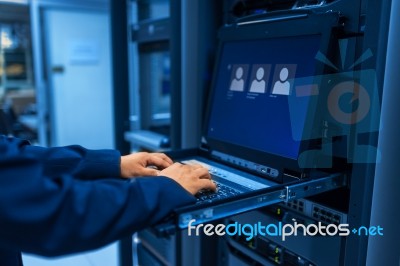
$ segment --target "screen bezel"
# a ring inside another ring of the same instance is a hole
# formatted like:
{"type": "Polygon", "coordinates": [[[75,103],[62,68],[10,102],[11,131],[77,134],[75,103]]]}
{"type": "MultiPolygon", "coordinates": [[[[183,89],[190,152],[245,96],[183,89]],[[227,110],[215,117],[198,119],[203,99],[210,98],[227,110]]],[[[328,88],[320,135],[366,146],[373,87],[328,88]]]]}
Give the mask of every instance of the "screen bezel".
{"type": "MultiPolygon", "coordinates": [[[[235,41],[242,41],[247,40],[252,41],[276,38],[291,37],[311,35],[320,35],[320,47],[319,51],[326,55],[332,39],[332,31],[334,27],[338,26],[338,14],[334,13],[329,13],[319,14],[309,13],[298,18],[281,20],[271,20],[258,18],[259,20],[252,23],[246,22],[241,25],[235,24],[222,27],[219,33],[219,45],[208,102],[207,103],[206,114],[203,127],[203,144],[205,143],[210,151],[216,151],[243,159],[262,165],[266,165],[277,169],[281,175],[286,171],[303,173],[306,168],[301,168],[298,163],[297,159],[293,159],[225,142],[208,136],[208,127],[216,89],[217,77],[223,48],[225,43],[235,41]]],[[[314,101],[310,105],[307,111],[307,117],[312,116],[312,122],[318,121],[318,116],[316,111],[317,105],[314,101]]],[[[299,153],[311,148],[319,140],[305,140],[300,142],[299,153]]],[[[323,74],[325,66],[321,63],[315,62],[316,66],[314,76],[323,74]]],[[[309,127],[311,125],[304,125],[309,127]]]]}

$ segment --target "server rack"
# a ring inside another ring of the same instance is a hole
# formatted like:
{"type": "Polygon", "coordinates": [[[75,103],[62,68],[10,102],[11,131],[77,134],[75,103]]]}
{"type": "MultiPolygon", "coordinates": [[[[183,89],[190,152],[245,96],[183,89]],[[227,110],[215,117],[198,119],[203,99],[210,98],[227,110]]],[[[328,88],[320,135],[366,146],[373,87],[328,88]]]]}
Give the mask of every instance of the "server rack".
{"type": "MultiPolygon", "coordinates": [[[[342,13],[344,29],[340,37],[341,43],[334,47],[330,58],[332,63],[337,66],[354,64],[368,51],[372,55],[357,65],[354,71],[373,70],[376,76],[376,86],[379,99],[381,99],[385,66],[389,13],[392,1],[385,1],[381,2],[364,0],[357,0],[345,1],[341,0],[297,1],[234,1],[226,0],[223,4],[223,12],[224,23],[232,23],[238,18],[264,12],[271,12],[296,8],[314,9],[320,12],[327,12],[336,11],[342,13]],[[340,48],[345,43],[346,57],[342,57],[340,48]]],[[[318,197],[305,199],[308,204],[320,205],[318,217],[313,217],[314,213],[300,214],[301,217],[321,222],[321,217],[327,219],[322,211],[340,214],[339,217],[346,217],[347,222],[355,226],[369,225],[371,208],[373,183],[374,183],[375,158],[374,149],[367,149],[367,153],[371,161],[366,160],[352,163],[349,187],[318,197]],[[331,200],[339,197],[343,198],[344,207],[340,208],[328,206],[331,200]]],[[[339,264],[364,265],[366,261],[366,257],[368,237],[351,236],[345,239],[337,240],[337,248],[331,255],[339,264]]],[[[247,247],[237,239],[224,239],[219,252],[223,255],[224,260],[213,262],[220,264],[245,263],[242,265],[251,265],[260,263],[260,261],[254,260],[252,247],[247,247]],[[253,257],[248,260],[242,258],[253,257]]],[[[179,119],[171,124],[177,127],[176,134],[172,134],[176,144],[172,148],[185,148],[197,141],[185,138],[190,133],[185,133],[182,124],[188,122],[183,115],[185,106],[182,100],[182,90],[173,99],[179,99],[180,104],[175,105],[179,119]]],[[[354,154],[355,150],[360,142],[373,147],[377,145],[377,132],[368,132],[358,137],[356,127],[351,136],[349,155],[354,154]]],[[[298,263],[318,261],[312,258],[312,254],[301,256],[300,251],[296,252],[295,248],[288,248],[284,242],[280,247],[285,252],[298,258],[298,263]]],[[[265,219],[273,219],[271,212],[264,209],[253,213],[233,218],[234,219],[254,219],[254,217],[268,217],[265,219]]],[[[300,203],[275,207],[271,209],[282,208],[294,216],[299,215],[292,207],[298,208],[300,203]]],[[[183,243],[183,239],[176,239],[182,232],[176,234],[171,242],[175,248],[179,247],[178,243],[183,243]]],[[[170,260],[171,265],[182,265],[185,260],[180,258],[170,260]]],[[[269,260],[261,256],[261,262],[276,265],[280,261],[269,260]]],[[[205,95],[204,89],[186,92],[190,94],[205,95]]],[[[195,116],[199,110],[197,106],[186,118],[195,116]]],[[[182,23],[182,17],[176,19],[177,24],[182,23]]],[[[176,255],[180,252],[176,249],[171,253],[176,255]]],[[[177,48],[184,43],[181,38],[177,48]]],[[[358,159],[351,155],[348,159],[352,160],[358,159]]],[[[183,4],[176,10],[182,11],[183,4]]],[[[282,262],[285,258],[282,254],[280,258],[282,262]]],[[[178,83],[185,82],[181,77],[178,83]]],[[[343,156],[348,156],[347,149],[343,156]]],[[[184,62],[180,54],[180,62],[184,62]]],[[[228,219],[227,223],[233,221],[228,219]]],[[[184,35],[179,34],[180,38],[184,35]]],[[[198,123],[201,119],[194,122],[198,123]]]]}
{"type": "MultiPolygon", "coordinates": [[[[126,7],[128,31],[129,105],[129,128],[124,131],[124,139],[130,143],[131,150],[164,151],[170,151],[197,146],[200,138],[203,102],[211,77],[213,57],[216,43],[216,32],[221,23],[221,5],[218,1],[160,0],[133,0],[128,2],[126,7]],[[205,20],[201,15],[205,13],[209,14],[209,19],[205,20]],[[185,69],[185,75],[181,75],[183,69],[185,69]]],[[[216,241],[207,239],[193,239],[181,232],[165,237],[158,236],[153,229],[148,229],[140,232],[133,237],[133,253],[132,260],[134,265],[201,265],[205,264],[212,265],[212,258],[217,257],[212,252],[200,261],[201,253],[216,245],[216,241]]],[[[218,248],[212,248],[216,253],[218,248]]]]}
{"type": "Polygon", "coordinates": [[[130,142],[133,149],[164,150],[178,147],[179,134],[174,134],[180,130],[179,119],[174,115],[179,113],[180,78],[179,74],[181,69],[180,54],[180,33],[178,28],[180,16],[180,5],[175,1],[142,1],[129,1],[128,15],[129,33],[129,56],[130,82],[130,130],[125,133],[125,139],[130,142]]]}
{"type": "MultiPolygon", "coordinates": [[[[338,45],[333,47],[330,55],[331,63],[338,67],[338,72],[343,71],[345,66],[355,67],[350,71],[359,72],[371,70],[376,82],[374,92],[379,100],[376,104],[381,107],[383,80],[385,71],[386,52],[389,24],[391,1],[382,2],[358,0],[348,1],[332,1],[230,1],[226,6],[229,11],[226,16],[228,21],[233,21],[239,17],[279,10],[290,10],[301,5],[305,8],[315,9],[319,12],[325,12],[338,11],[343,17],[343,31],[340,36],[338,45]]],[[[347,189],[342,189],[316,197],[305,199],[310,204],[325,206],[316,212],[306,214],[302,219],[314,223],[332,217],[327,213],[341,213],[346,218],[345,222],[356,228],[370,225],[372,194],[374,184],[377,149],[378,127],[379,122],[375,120],[374,124],[368,132],[361,130],[355,125],[349,137],[347,152],[342,151],[340,156],[346,156],[351,166],[350,183],[347,189]],[[330,202],[341,199],[340,208],[328,206],[330,202]],[[364,158],[356,158],[360,154],[365,154],[364,158]]],[[[225,255],[228,265],[329,265],[365,265],[367,257],[368,236],[352,234],[349,237],[337,240],[330,252],[325,254],[327,261],[322,261],[312,254],[312,248],[306,252],[298,249],[289,243],[275,243],[269,239],[271,245],[277,248],[278,252],[273,249],[269,253],[261,255],[255,243],[248,243],[242,239],[227,239],[225,247],[225,255]]],[[[240,216],[227,221],[227,223],[237,220],[244,222],[254,221],[255,217],[259,219],[277,221],[270,211],[261,210],[257,212],[240,216]]],[[[298,238],[298,241],[305,244],[314,243],[314,253],[324,253],[324,247],[328,248],[318,239],[310,239],[298,238]]],[[[292,213],[292,216],[297,217],[298,209],[294,210],[285,210],[285,213],[292,213]]],[[[278,205],[270,208],[277,210],[282,207],[278,205]]],[[[290,203],[297,207],[298,203],[290,203]]],[[[285,221],[289,223],[294,221],[285,221]]]]}

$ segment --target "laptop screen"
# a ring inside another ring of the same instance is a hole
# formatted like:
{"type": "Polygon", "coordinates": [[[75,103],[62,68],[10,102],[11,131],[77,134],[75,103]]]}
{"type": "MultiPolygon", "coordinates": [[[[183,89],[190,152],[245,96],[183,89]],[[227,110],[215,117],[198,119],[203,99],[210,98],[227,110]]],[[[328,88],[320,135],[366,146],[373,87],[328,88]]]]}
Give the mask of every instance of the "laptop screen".
{"type": "Polygon", "coordinates": [[[222,47],[218,67],[216,71],[217,77],[214,83],[213,95],[207,129],[207,137],[213,139],[266,153],[293,159],[298,159],[302,133],[306,122],[307,102],[303,102],[295,108],[291,108],[289,98],[294,96],[296,91],[295,79],[303,79],[307,77],[312,77],[315,73],[315,57],[320,47],[321,35],[309,35],[256,40],[236,41],[225,42],[222,47]]]}

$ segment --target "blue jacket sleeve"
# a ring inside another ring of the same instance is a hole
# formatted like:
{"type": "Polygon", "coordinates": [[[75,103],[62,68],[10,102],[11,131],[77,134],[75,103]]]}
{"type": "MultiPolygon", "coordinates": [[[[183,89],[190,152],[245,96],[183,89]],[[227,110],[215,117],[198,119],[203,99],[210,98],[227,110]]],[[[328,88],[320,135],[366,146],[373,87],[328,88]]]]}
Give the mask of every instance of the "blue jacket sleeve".
{"type": "MultiPolygon", "coordinates": [[[[49,175],[67,173],[72,175],[73,177],[83,179],[93,179],[112,176],[116,177],[120,177],[120,153],[115,150],[92,150],[86,149],[78,145],[74,145],[62,147],[57,147],[47,148],[36,146],[27,145],[27,142],[23,142],[19,149],[19,153],[29,154],[41,160],[43,167],[44,174],[49,175]]],[[[17,142],[22,140],[14,139],[10,139],[9,141],[17,142]]]]}
{"type": "Polygon", "coordinates": [[[174,181],[165,177],[156,177],[136,178],[129,182],[118,179],[102,179],[90,181],[73,178],[69,173],[53,175],[46,175],[41,160],[28,153],[20,153],[21,146],[26,144],[18,142],[11,144],[0,140],[0,247],[48,256],[54,256],[94,249],[114,241],[153,224],[159,221],[175,208],[195,202],[195,198],[174,181]]]}

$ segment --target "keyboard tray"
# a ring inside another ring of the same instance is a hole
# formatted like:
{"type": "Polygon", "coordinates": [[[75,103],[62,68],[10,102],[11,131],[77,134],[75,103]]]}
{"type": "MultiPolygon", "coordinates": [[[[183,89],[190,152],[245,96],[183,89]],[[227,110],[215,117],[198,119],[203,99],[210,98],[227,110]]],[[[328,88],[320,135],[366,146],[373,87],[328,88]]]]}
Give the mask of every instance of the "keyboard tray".
{"type": "Polygon", "coordinates": [[[255,191],[244,193],[228,199],[222,199],[211,203],[195,204],[176,209],[170,217],[165,221],[153,227],[157,234],[164,235],[174,234],[178,230],[182,230],[187,228],[190,221],[194,219],[195,221],[190,224],[193,226],[202,223],[206,223],[225,218],[245,212],[281,202],[287,202],[292,200],[311,196],[336,189],[347,185],[347,178],[345,174],[341,173],[331,173],[323,175],[320,173],[318,178],[311,178],[294,181],[284,184],[279,184],[255,191]]]}

